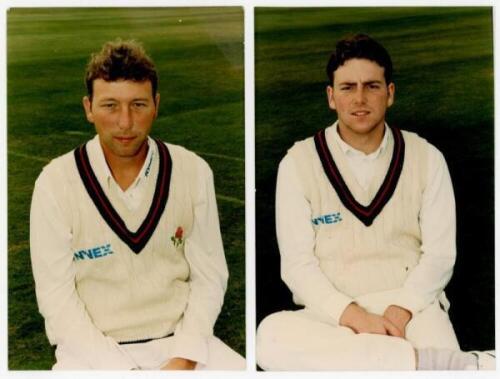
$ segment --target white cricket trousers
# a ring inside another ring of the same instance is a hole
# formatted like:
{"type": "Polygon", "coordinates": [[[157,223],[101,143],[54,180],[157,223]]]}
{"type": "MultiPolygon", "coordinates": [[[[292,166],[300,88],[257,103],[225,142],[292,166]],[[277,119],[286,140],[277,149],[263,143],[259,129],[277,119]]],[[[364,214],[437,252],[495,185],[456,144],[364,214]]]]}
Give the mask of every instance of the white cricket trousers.
{"type": "MultiPolygon", "coordinates": [[[[172,357],[168,356],[172,342],[172,336],[166,338],[158,339],[143,343],[129,344],[121,345],[120,348],[128,354],[141,370],[158,370],[165,366],[172,357]]],[[[246,366],[245,359],[240,355],[229,347],[215,336],[209,339],[208,352],[208,361],[206,365],[202,365],[198,364],[195,369],[200,370],[245,370],[246,366]]],[[[57,361],[52,369],[55,370],[87,370],[91,367],[86,367],[83,363],[65,351],[64,346],[58,345],[56,352],[56,357],[57,361]]]]}
{"type": "MultiPolygon", "coordinates": [[[[301,370],[305,371],[324,370],[416,370],[415,348],[442,348],[458,350],[459,344],[447,313],[437,301],[424,310],[413,316],[406,329],[406,339],[390,336],[362,333],[357,335],[349,328],[336,325],[324,315],[319,315],[308,309],[296,311],[285,311],[272,314],[261,322],[257,331],[256,350],[257,363],[263,370],[301,370]]],[[[383,310],[378,312],[365,306],[372,313],[382,314],[383,310]]]]}

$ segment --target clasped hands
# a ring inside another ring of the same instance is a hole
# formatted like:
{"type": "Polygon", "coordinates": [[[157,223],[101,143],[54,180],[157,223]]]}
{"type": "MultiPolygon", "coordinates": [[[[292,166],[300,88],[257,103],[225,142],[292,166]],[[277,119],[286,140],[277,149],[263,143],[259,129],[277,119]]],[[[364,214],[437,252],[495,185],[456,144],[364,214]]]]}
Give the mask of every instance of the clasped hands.
{"type": "Polygon", "coordinates": [[[387,335],[397,337],[405,338],[405,333],[406,327],[412,316],[411,312],[401,307],[394,305],[388,306],[382,316],[368,312],[356,303],[351,303],[345,309],[339,321],[339,325],[351,328],[356,333],[366,333],[387,335]]]}

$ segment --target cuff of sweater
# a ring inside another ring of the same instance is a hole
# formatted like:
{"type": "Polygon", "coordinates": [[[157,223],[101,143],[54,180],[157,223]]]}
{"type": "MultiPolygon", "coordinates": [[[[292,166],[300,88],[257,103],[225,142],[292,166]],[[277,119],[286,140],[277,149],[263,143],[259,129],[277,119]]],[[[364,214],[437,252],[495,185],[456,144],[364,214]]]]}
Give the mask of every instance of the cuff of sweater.
{"type": "Polygon", "coordinates": [[[173,345],[170,356],[173,358],[175,357],[188,359],[204,365],[208,362],[208,338],[198,334],[191,334],[183,332],[176,332],[173,339],[173,345]]]}
{"type": "Polygon", "coordinates": [[[392,302],[387,305],[396,305],[406,309],[410,311],[414,315],[424,309],[428,304],[422,296],[413,291],[406,288],[402,288],[396,292],[392,302]]]}
{"type": "Polygon", "coordinates": [[[346,307],[354,301],[352,298],[342,293],[338,292],[329,296],[324,302],[321,310],[334,320],[335,324],[338,325],[341,317],[346,307]]]}

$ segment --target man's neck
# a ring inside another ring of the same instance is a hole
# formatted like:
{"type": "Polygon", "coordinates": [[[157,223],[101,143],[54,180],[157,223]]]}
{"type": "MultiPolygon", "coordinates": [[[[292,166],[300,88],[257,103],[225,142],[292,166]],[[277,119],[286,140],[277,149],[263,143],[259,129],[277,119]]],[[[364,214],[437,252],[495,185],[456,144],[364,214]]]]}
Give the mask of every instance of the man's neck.
{"type": "Polygon", "coordinates": [[[368,133],[357,133],[348,128],[344,126],[339,122],[338,125],[338,132],[342,140],[347,143],[351,147],[368,155],[372,153],[377,150],[380,146],[382,142],[384,136],[385,130],[385,123],[381,123],[368,133]]]}
{"type": "Polygon", "coordinates": [[[119,157],[115,155],[107,153],[103,148],[103,150],[106,161],[113,177],[122,190],[125,191],[134,182],[142,168],[146,159],[149,147],[146,140],[140,149],[137,154],[131,157],[119,157]]]}

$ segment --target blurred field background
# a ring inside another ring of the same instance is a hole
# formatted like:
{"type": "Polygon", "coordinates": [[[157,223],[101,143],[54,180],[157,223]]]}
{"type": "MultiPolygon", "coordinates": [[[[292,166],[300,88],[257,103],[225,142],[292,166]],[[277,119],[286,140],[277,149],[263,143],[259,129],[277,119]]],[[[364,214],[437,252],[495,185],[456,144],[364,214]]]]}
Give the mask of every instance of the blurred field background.
{"type": "Polygon", "coordinates": [[[99,50],[102,43],[118,38],[140,40],[159,69],[161,99],[159,119],[155,122],[152,135],[195,151],[209,163],[214,173],[221,227],[230,275],[224,306],[215,328],[215,334],[241,354],[245,354],[245,289],[244,266],[245,257],[244,192],[244,113],[243,70],[243,8],[128,8],[9,9],[7,18],[8,118],[8,278],[9,301],[8,318],[9,369],[49,369],[54,362],[53,351],[45,335],[42,317],[38,313],[29,256],[29,210],[34,181],[49,160],[76,147],[94,135],[94,128],[86,122],[81,104],[85,91],[83,75],[90,53],[99,50]]]}
{"type": "Polygon", "coordinates": [[[276,175],[279,162],[294,142],[313,135],[316,131],[330,125],[337,117],[328,108],[325,92],[327,81],[325,66],[337,40],[347,34],[361,32],[371,35],[387,48],[392,57],[395,68],[396,100],[388,115],[389,124],[416,132],[439,148],[445,155],[454,185],[457,207],[457,236],[458,256],[453,278],[445,290],[451,302],[450,314],[462,349],[493,349],[495,340],[494,293],[494,177],[493,60],[492,9],[483,7],[380,8],[257,8],[255,15],[256,131],[256,187],[257,323],[269,313],[293,307],[290,292],[280,279],[279,256],[274,227],[274,198],[276,175]]]}

